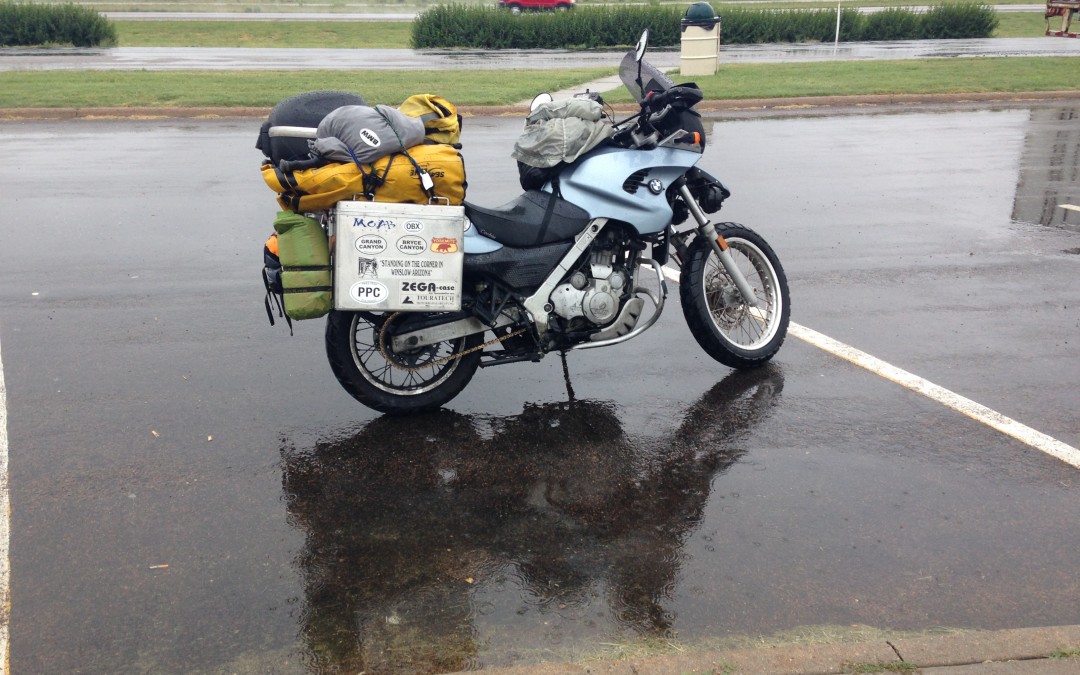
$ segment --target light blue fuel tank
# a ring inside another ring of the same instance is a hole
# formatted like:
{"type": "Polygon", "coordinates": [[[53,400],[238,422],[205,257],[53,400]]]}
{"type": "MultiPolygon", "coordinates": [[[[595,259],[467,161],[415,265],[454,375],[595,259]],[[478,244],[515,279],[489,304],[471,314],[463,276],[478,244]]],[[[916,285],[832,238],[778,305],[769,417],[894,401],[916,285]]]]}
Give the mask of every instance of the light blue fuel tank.
{"type": "Polygon", "coordinates": [[[624,221],[634,226],[641,236],[663,231],[671,223],[672,211],[665,196],[666,189],[696,163],[701,156],[698,151],[661,147],[651,150],[635,150],[613,147],[602,147],[588,153],[560,174],[559,188],[563,198],[585,210],[593,218],[606,218],[624,221]],[[650,189],[651,181],[660,181],[652,184],[659,194],[650,189]]]}

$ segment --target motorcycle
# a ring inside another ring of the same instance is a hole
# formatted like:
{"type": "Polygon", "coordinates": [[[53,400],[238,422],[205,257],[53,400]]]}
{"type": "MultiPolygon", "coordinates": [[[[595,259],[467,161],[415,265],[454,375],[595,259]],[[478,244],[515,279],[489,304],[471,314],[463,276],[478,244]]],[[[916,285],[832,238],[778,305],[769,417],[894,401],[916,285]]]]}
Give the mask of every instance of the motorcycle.
{"type": "Polygon", "coordinates": [[[664,266],[671,260],[679,268],[679,293],[685,319],[697,343],[718,362],[737,369],[761,366],[774,356],[786,337],[791,309],[787,281],[777,255],[758,233],[737,223],[712,223],[707,214],[716,212],[731,193],[720,181],[695,166],[705,148],[704,126],[693,108],[703,97],[696,85],[678,85],[644,59],[648,43],[648,30],[621,62],[620,77],[638,102],[639,112],[621,121],[610,120],[614,131],[607,141],[549,175],[542,187],[496,209],[466,203],[460,311],[448,312],[408,312],[330,311],[325,337],[328,360],[335,375],[345,390],[365,406],[393,415],[438,408],[461,392],[479,367],[538,361],[549,353],[611,346],[630,340],[654,325],[663,310],[668,292],[664,266]]]}

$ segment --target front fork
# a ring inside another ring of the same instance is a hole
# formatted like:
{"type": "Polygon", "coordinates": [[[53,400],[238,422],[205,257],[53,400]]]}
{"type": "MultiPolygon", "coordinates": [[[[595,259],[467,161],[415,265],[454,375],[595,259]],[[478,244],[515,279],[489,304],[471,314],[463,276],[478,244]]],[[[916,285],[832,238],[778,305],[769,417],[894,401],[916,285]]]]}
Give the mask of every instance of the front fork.
{"type": "Polygon", "coordinates": [[[747,305],[754,307],[759,307],[760,303],[755,293],[733,259],[726,241],[716,230],[707,216],[702,210],[685,183],[679,187],[679,192],[687,206],[691,215],[698,224],[699,236],[705,237],[716,254],[725,270],[739,291],[747,305]]]}

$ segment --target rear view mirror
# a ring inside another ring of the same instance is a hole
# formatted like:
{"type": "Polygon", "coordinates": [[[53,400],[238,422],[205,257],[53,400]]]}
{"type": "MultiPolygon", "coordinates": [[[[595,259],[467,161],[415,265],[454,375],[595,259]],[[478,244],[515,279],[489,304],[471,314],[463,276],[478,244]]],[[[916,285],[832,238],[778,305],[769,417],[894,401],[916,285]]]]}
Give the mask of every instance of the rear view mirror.
{"type": "Polygon", "coordinates": [[[635,49],[636,59],[639,63],[643,58],[648,45],[649,32],[646,28],[641,35],[635,49]]]}
{"type": "Polygon", "coordinates": [[[530,112],[533,112],[538,109],[540,105],[553,102],[553,98],[550,93],[547,92],[536,95],[530,104],[530,112]]]}

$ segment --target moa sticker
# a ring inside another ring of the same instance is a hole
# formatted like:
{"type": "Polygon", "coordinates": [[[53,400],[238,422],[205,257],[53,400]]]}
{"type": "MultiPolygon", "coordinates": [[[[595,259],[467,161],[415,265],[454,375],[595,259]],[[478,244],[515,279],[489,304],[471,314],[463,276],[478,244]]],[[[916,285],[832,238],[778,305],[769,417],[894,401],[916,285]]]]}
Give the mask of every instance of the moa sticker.
{"type": "Polygon", "coordinates": [[[393,230],[398,226],[394,220],[379,218],[380,219],[373,218],[353,217],[352,227],[357,228],[373,229],[377,231],[384,230],[388,231],[393,230]]]}
{"type": "Polygon", "coordinates": [[[365,280],[353,284],[349,290],[351,298],[356,302],[366,305],[373,305],[378,304],[386,300],[389,295],[389,290],[384,284],[378,281],[370,280],[365,280]]]}
{"type": "Polygon", "coordinates": [[[427,250],[427,244],[425,240],[419,237],[408,235],[398,239],[396,246],[399,251],[408,255],[416,255],[422,253],[427,250]]]}
{"type": "Polygon", "coordinates": [[[355,240],[354,245],[357,251],[368,256],[374,256],[379,254],[386,250],[387,246],[386,241],[381,237],[377,235],[362,235],[355,240]]]}

